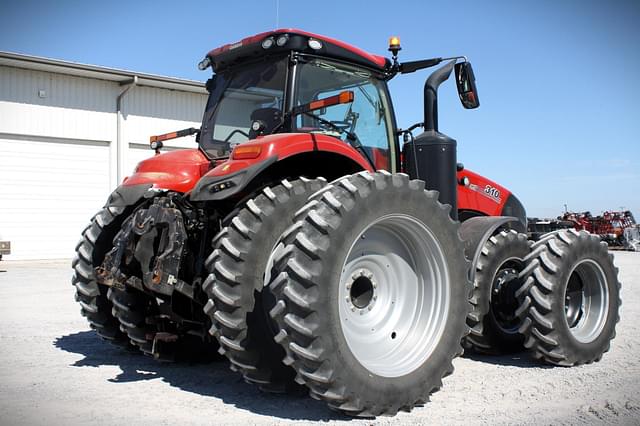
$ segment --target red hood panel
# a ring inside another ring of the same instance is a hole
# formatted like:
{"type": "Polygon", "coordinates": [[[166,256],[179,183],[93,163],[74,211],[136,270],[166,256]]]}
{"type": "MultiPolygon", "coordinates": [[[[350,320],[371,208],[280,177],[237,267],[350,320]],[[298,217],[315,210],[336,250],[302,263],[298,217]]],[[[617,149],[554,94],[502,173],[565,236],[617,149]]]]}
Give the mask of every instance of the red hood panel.
{"type": "Polygon", "coordinates": [[[497,216],[501,215],[506,201],[511,192],[505,188],[483,176],[482,176],[467,169],[458,172],[458,180],[468,177],[470,183],[468,186],[458,185],[458,210],[471,210],[481,212],[486,215],[497,216]]]}
{"type": "Polygon", "coordinates": [[[123,180],[124,186],[152,183],[154,188],[158,188],[167,189],[179,192],[188,192],[193,188],[202,175],[206,173],[210,167],[210,161],[199,149],[186,149],[184,150],[169,151],[142,161],[138,164],[133,174],[123,180]]]}

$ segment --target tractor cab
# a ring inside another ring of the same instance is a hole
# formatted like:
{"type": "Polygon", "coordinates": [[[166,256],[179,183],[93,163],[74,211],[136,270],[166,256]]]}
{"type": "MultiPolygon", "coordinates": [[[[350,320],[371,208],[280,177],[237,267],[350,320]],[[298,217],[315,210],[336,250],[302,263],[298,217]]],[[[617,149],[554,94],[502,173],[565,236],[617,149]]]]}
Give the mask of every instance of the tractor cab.
{"type": "Polygon", "coordinates": [[[201,149],[212,159],[228,157],[235,147],[263,136],[278,133],[304,133],[328,135],[353,146],[374,169],[393,170],[397,159],[396,129],[391,103],[386,84],[392,64],[384,57],[375,56],[335,40],[295,30],[280,30],[244,39],[238,43],[223,46],[210,52],[200,64],[200,68],[212,67],[215,74],[206,84],[210,94],[205,110],[199,141],[201,149]]]}

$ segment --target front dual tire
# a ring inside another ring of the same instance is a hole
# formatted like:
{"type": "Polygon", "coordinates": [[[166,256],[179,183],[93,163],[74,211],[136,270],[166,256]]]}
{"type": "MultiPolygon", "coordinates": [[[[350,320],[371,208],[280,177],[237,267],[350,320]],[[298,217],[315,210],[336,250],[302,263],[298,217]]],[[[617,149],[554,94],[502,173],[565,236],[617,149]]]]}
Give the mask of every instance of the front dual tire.
{"type": "Polygon", "coordinates": [[[608,252],[607,245],[598,236],[570,229],[552,233],[533,244],[532,251],[527,260],[527,269],[532,271],[519,292],[521,301],[519,310],[524,318],[520,331],[526,338],[524,345],[530,350],[535,358],[560,366],[572,366],[599,361],[610,348],[610,344],[616,333],[615,329],[619,318],[621,284],[618,280],[612,254],[608,252]]]}

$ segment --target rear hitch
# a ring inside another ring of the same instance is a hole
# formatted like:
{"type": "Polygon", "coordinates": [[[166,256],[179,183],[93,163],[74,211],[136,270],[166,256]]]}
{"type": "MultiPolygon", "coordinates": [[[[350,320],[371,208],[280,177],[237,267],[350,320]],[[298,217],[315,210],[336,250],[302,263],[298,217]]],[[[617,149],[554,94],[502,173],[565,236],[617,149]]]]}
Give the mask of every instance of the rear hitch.
{"type": "Polygon", "coordinates": [[[106,254],[103,264],[96,268],[96,277],[101,284],[122,289],[126,284],[142,290],[148,290],[169,296],[176,290],[193,299],[193,287],[178,278],[179,269],[187,236],[182,213],[176,206],[170,197],[158,197],[148,208],[139,210],[127,220],[114,240],[114,248],[106,254]],[[135,276],[135,267],[136,263],[141,273],[141,279],[135,276]]]}

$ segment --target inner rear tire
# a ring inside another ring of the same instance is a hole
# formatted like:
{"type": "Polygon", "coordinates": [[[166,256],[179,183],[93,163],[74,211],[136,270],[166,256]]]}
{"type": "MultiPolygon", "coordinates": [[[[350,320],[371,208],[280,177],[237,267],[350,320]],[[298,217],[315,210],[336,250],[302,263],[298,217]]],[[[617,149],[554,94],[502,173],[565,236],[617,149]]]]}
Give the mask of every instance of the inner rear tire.
{"type": "Polygon", "coordinates": [[[265,289],[265,272],[270,270],[270,256],[282,232],[291,225],[294,214],[307,200],[310,195],[323,187],[327,182],[323,179],[308,179],[302,178],[291,182],[284,180],[281,184],[264,189],[261,193],[247,202],[213,240],[214,250],[206,263],[210,273],[203,287],[209,298],[204,310],[211,318],[213,325],[210,331],[220,342],[220,352],[229,359],[232,369],[240,372],[248,383],[258,384],[263,391],[281,392],[294,389],[293,379],[295,372],[281,362],[284,355],[283,349],[272,340],[277,331],[268,313],[275,302],[269,291],[265,289]]]}
{"type": "Polygon", "coordinates": [[[179,328],[177,324],[166,315],[161,314],[156,298],[136,289],[127,286],[123,289],[109,288],[108,296],[113,305],[113,315],[119,320],[121,330],[126,333],[132,344],[145,354],[157,360],[169,362],[175,361],[208,362],[220,357],[216,350],[218,346],[213,342],[209,341],[209,336],[201,336],[188,334],[179,328]]]}
{"type": "Polygon", "coordinates": [[[598,361],[610,347],[610,342],[615,336],[615,325],[619,321],[620,293],[620,284],[617,278],[617,270],[613,263],[613,255],[608,252],[607,244],[600,241],[599,236],[571,229],[556,232],[535,243],[526,267],[533,272],[520,289],[521,305],[519,310],[525,318],[520,330],[526,337],[525,346],[531,350],[534,357],[556,365],[571,366],[598,361]]]}
{"type": "Polygon", "coordinates": [[[465,348],[474,350],[478,352],[491,354],[506,353],[523,350],[524,337],[519,332],[522,320],[515,314],[519,306],[515,294],[522,284],[522,278],[520,274],[524,268],[524,260],[530,251],[529,243],[525,234],[520,234],[513,230],[504,230],[489,239],[485,244],[476,265],[474,289],[471,299],[473,309],[466,319],[471,331],[463,343],[465,348]]]}
{"type": "MultiPolygon", "coordinates": [[[[153,356],[153,337],[157,330],[147,323],[147,316],[151,317],[151,312],[153,308],[153,302],[149,296],[135,289],[127,287],[121,290],[113,288],[109,288],[108,297],[113,306],[112,313],[119,320],[121,329],[129,338],[131,343],[147,355],[153,356]]],[[[174,358],[171,353],[166,353],[162,358],[166,360],[170,360],[174,358]]]]}
{"type": "Polygon", "coordinates": [[[298,374],[296,380],[307,385],[313,398],[326,401],[331,408],[356,416],[394,415],[400,410],[408,411],[416,405],[426,402],[430,394],[442,387],[442,378],[453,372],[452,359],[462,353],[461,340],[468,331],[465,320],[470,307],[468,300],[471,289],[463,244],[458,235],[458,224],[449,217],[450,207],[437,202],[438,192],[424,190],[424,181],[410,181],[407,175],[363,172],[339,180],[327,187],[301,210],[300,220],[284,235],[285,249],[276,257],[270,287],[278,301],[270,313],[281,329],[276,338],[287,352],[284,362],[293,366],[298,374]]]}

